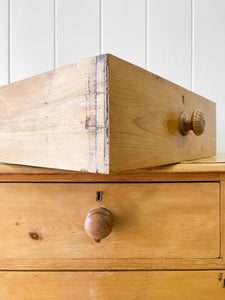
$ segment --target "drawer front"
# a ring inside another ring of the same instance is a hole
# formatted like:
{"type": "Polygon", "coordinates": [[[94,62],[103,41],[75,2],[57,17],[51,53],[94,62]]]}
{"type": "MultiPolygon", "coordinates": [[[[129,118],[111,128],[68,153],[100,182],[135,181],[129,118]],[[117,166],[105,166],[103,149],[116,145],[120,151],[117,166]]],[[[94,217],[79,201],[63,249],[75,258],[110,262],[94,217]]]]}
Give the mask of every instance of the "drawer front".
{"type": "Polygon", "coordinates": [[[103,300],[119,300],[123,299],[136,300],[147,300],[151,299],[164,300],[179,300],[183,299],[200,300],[213,300],[211,299],[222,300],[225,298],[224,278],[223,270],[219,271],[147,271],[131,272],[127,271],[123,272],[31,272],[0,272],[1,300],[28,300],[45,300],[80,299],[103,300]]]}
{"type": "MultiPolygon", "coordinates": [[[[202,97],[153,74],[117,58],[113,56],[109,55],[109,141],[110,145],[109,150],[109,155],[110,171],[116,173],[120,171],[127,170],[164,165],[187,160],[207,157],[216,155],[216,104],[202,97]],[[205,129],[203,134],[195,135],[192,130],[187,134],[182,130],[183,126],[187,128],[201,128],[202,123],[195,113],[197,109],[203,113],[205,120],[205,129]],[[186,119],[199,120],[195,125],[186,119]]],[[[101,138],[97,146],[97,151],[101,144],[101,138]]]]}
{"type": "Polygon", "coordinates": [[[49,268],[68,268],[71,262],[76,262],[82,266],[82,260],[86,259],[85,268],[92,261],[104,260],[96,268],[103,268],[108,260],[124,259],[124,269],[126,265],[126,259],[141,259],[165,259],[169,261],[188,259],[217,259],[220,255],[219,183],[148,183],[128,184],[124,183],[106,184],[102,183],[92,184],[60,183],[1,183],[0,188],[0,258],[1,268],[39,268],[39,261],[49,268]],[[84,221],[89,211],[102,206],[113,214],[113,225],[112,232],[98,243],[87,235],[84,229],[84,221]],[[102,201],[96,201],[96,191],[102,191],[102,201]]]}

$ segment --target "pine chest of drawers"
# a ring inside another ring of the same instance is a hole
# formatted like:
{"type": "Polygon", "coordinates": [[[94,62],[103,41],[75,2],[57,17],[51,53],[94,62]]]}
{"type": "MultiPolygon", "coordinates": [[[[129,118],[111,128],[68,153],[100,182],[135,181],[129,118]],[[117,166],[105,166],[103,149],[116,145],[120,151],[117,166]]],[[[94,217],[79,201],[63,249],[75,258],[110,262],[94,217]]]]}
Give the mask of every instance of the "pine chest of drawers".
{"type": "Polygon", "coordinates": [[[225,212],[225,155],[217,155],[217,157],[150,169],[143,169],[111,175],[93,174],[9,165],[0,165],[0,217],[1,221],[0,234],[0,299],[105,299],[225,299],[225,265],[224,260],[225,238],[224,222],[225,212]],[[102,239],[104,234],[109,235],[102,239]]]}

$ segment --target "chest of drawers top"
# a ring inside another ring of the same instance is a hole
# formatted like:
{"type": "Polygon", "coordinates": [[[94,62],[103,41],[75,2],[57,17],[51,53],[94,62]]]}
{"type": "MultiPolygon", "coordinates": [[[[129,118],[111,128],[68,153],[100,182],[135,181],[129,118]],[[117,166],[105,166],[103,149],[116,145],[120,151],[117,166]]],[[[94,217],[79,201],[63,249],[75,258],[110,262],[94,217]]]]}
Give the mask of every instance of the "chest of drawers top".
{"type": "Polygon", "coordinates": [[[6,164],[0,164],[0,181],[12,182],[17,181],[21,182],[25,181],[38,182],[110,182],[134,182],[175,181],[208,181],[219,180],[225,176],[225,153],[217,153],[217,155],[212,157],[197,160],[185,161],[181,163],[162,166],[160,167],[139,169],[131,171],[126,171],[110,174],[95,174],[83,172],[70,171],[55,169],[33,167],[20,165],[6,164]]]}

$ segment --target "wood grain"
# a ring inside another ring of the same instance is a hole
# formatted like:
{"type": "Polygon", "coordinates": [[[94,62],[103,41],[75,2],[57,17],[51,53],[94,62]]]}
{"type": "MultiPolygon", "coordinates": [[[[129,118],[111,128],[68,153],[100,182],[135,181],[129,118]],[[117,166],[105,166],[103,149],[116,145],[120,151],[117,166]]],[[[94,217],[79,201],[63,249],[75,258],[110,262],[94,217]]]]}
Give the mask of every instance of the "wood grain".
{"type": "Polygon", "coordinates": [[[0,88],[0,137],[1,141],[0,146],[0,161],[20,164],[67,169],[107,173],[108,167],[108,158],[104,151],[104,144],[107,140],[106,131],[107,129],[104,124],[105,94],[106,89],[105,86],[106,75],[105,71],[107,56],[100,56],[79,63],[71,65],[24,80],[0,88]]]}
{"type": "Polygon", "coordinates": [[[146,259],[157,259],[161,261],[161,265],[167,266],[183,264],[182,259],[188,259],[192,264],[192,268],[198,266],[201,262],[207,265],[207,259],[216,265],[220,256],[219,183],[197,183],[105,184],[101,183],[93,184],[1,183],[0,188],[0,217],[1,221],[0,236],[1,251],[0,256],[0,263],[1,269],[56,269],[78,268],[85,269],[99,268],[107,269],[111,265],[117,264],[117,268],[126,268],[138,265],[142,268],[146,259]],[[107,238],[98,243],[85,234],[84,223],[86,216],[90,210],[98,207],[106,207],[113,215],[113,230],[107,238]],[[103,191],[103,202],[96,202],[96,191],[103,191]]]}
{"type": "Polygon", "coordinates": [[[220,208],[221,219],[221,223],[220,227],[221,235],[221,257],[223,258],[223,262],[225,258],[225,175],[224,178],[221,178],[220,186],[221,196],[220,194],[220,199],[221,205],[220,203],[221,209],[220,208]]]}
{"type": "MultiPolygon", "coordinates": [[[[217,153],[216,155],[211,157],[200,159],[185,161],[178,163],[151,168],[146,168],[120,172],[116,174],[116,173],[107,176],[99,174],[91,174],[64,170],[47,168],[41,168],[21,165],[0,163],[0,174],[9,173],[17,174],[18,173],[46,173],[44,174],[51,173],[72,174],[76,175],[77,174],[86,176],[96,178],[100,176],[99,178],[109,178],[112,176],[120,176],[124,174],[134,174],[142,172],[144,174],[145,172],[158,173],[174,173],[172,174],[181,173],[196,173],[203,172],[207,173],[212,172],[212,173],[219,172],[225,173],[225,153],[217,153]]],[[[128,175],[127,181],[129,177],[128,175]]]]}
{"type": "Polygon", "coordinates": [[[216,105],[212,102],[156,75],[134,65],[130,64],[109,54],[108,62],[109,66],[109,108],[110,130],[110,171],[115,172],[145,167],[150,167],[168,164],[190,159],[195,159],[216,155],[216,105]],[[186,136],[182,136],[179,129],[179,116],[182,111],[185,111],[191,115],[195,109],[199,109],[204,115],[206,120],[206,125],[205,132],[200,136],[195,136],[192,131],[186,136]]]}
{"type": "Polygon", "coordinates": [[[33,300],[90,299],[92,300],[96,299],[107,299],[118,300],[126,298],[130,300],[140,299],[143,300],[155,299],[160,300],[176,300],[187,299],[198,300],[202,299],[207,300],[223,300],[225,296],[224,282],[225,276],[225,270],[219,270],[215,271],[159,271],[131,272],[127,271],[123,272],[26,272],[0,272],[1,300],[24,300],[28,299],[33,300]]]}
{"type": "Polygon", "coordinates": [[[58,170],[49,169],[45,172],[46,171],[33,171],[26,168],[19,170],[14,174],[11,172],[7,172],[8,168],[3,168],[0,178],[0,182],[48,182],[52,183],[65,182],[81,182],[83,183],[106,182],[148,182],[197,182],[201,181],[208,182],[214,182],[218,181],[222,178],[225,178],[225,174],[218,171],[220,170],[210,173],[211,172],[182,173],[183,172],[175,173],[166,173],[164,174],[160,172],[153,172],[146,170],[134,172],[129,172],[113,174],[109,175],[73,172],[66,173],[64,172],[58,172],[58,170]]]}
{"type": "Polygon", "coordinates": [[[198,160],[186,161],[182,163],[174,164],[166,166],[145,169],[141,169],[130,171],[126,171],[107,175],[103,174],[93,174],[85,172],[78,172],[53,169],[32,167],[19,165],[5,164],[0,164],[0,182],[10,181],[11,182],[15,181],[44,182],[119,182],[137,182],[166,181],[218,181],[225,176],[225,154],[220,153],[213,157],[198,160]]]}
{"type": "Polygon", "coordinates": [[[10,163],[107,174],[147,167],[151,167],[179,162],[183,160],[200,158],[215,155],[216,138],[215,117],[215,103],[201,97],[147,71],[111,55],[105,54],[49,72],[0,88],[0,161],[10,163]],[[179,132],[179,117],[181,112],[185,110],[190,114],[198,108],[204,115],[206,120],[206,128],[202,136],[195,136],[191,131],[186,137],[179,132]]]}

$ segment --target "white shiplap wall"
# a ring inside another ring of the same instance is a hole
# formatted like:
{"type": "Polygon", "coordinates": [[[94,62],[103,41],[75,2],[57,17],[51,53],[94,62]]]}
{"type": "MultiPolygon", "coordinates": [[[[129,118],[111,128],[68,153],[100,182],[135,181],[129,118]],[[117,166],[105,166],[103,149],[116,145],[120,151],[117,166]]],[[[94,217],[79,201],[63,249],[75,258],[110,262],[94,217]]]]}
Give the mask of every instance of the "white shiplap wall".
{"type": "Polygon", "coordinates": [[[146,0],[102,0],[102,4],[101,8],[102,12],[101,25],[102,30],[101,43],[101,47],[102,53],[111,53],[127,60],[144,68],[146,67],[146,0]]]}
{"type": "Polygon", "coordinates": [[[216,102],[217,106],[217,152],[225,152],[225,124],[223,117],[225,110],[225,104],[223,90],[225,79],[225,0],[219,0],[65,0],[0,0],[0,85],[2,85],[93,56],[103,53],[111,53],[151,71],[178,84],[194,91],[216,102]]]}
{"type": "Polygon", "coordinates": [[[155,73],[176,83],[186,88],[191,89],[191,20],[191,0],[149,0],[148,3],[148,54],[147,58],[148,62],[148,69],[155,73]]]}
{"type": "Polygon", "coordinates": [[[195,0],[193,7],[193,86],[193,90],[198,93],[213,100],[217,103],[217,152],[225,152],[225,96],[224,92],[225,82],[225,0],[195,0]]]}
{"type": "Polygon", "coordinates": [[[8,0],[0,0],[0,85],[4,85],[8,83],[9,81],[9,30],[9,5],[8,0]]]}
{"type": "Polygon", "coordinates": [[[10,4],[10,77],[11,81],[16,81],[54,68],[54,0],[11,0],[10,4]]]}

